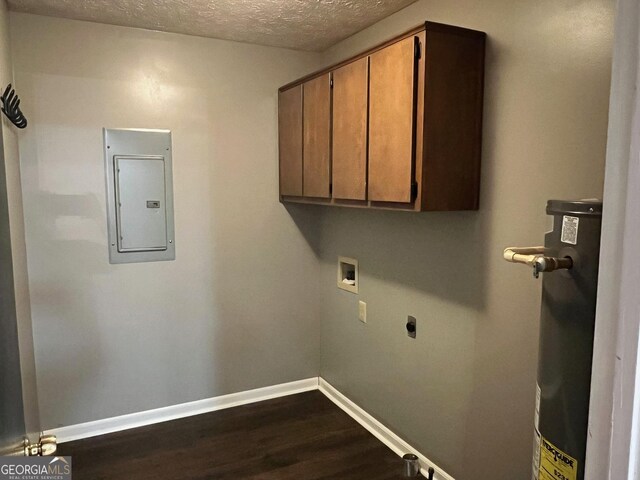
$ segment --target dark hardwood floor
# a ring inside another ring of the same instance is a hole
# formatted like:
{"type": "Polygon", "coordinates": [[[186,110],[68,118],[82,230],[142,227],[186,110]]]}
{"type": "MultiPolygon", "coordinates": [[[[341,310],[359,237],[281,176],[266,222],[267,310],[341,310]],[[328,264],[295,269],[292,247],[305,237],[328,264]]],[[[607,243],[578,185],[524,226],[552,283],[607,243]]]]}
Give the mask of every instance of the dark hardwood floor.
{"type": "Polygon", "coordinates": [[[199,479],[312,480],[316,479],[373,480],[401,479],[402,460],[318,391],[313,391],[258,403],[59,445],[59,455],[72,455],[73,480],[127,479],[199,479]]]}

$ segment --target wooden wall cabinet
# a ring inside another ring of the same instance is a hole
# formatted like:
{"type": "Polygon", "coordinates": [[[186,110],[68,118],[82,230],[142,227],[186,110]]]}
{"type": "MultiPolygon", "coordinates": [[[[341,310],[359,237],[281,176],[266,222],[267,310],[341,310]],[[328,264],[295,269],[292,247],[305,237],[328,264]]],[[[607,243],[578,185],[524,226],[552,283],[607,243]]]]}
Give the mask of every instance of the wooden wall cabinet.
{"type": "Polygon", "coordinates": [[[415,87],[416,77],[417,51],[418,37],[408,37],[375,52],[370,55],[369,112],[369,201],[411,203],[415,150],[415,111],[417,92],[415,87]]]}
{"type": "Polygon", "coordinates": [[[333,198],[344,200],[358,200],[365,201],[367,196],[368,97],[369,79],[369,59],[365,57],[336,69],[332,72],[333,80],[332,173],[333,198]]]}
{"type": "Polygon", "coordinates": [[[331,198],[331,177],[330,151],[331,145],[331,85],[330,72],[303,83],[303,196],[315,198],[331,198]]]}
{"type": "Polygon", "coordinates": [[[283,202],[315,203],[325,205],[426,211],[478,210],[479,195],[484,75],[485,33],[431,22],[426,23],[350,59],[281,87],[279,93],[280,198],[283,202]]]}
{"type": "Polygon", "coordinates": [[[280,195],[285,196],[302,196],[303,192],[302,175],[303,160],[302,155],[302,86],[299,85],[279,93],[278,125],[279,131],[279,161],[280,195]]]}

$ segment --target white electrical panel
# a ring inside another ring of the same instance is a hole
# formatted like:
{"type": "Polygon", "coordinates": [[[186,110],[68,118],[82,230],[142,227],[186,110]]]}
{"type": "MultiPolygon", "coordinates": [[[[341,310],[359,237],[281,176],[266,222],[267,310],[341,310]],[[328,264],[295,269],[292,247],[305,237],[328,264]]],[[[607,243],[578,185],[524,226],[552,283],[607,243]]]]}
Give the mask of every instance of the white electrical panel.
{"type": "Polygon", "coordinates": [[[104,143],[106,170],[109,247],[110,263],[128,263],[171,260],[175,259],[171,145],[171,135],[168,130],[104,129],[104,143]]]}

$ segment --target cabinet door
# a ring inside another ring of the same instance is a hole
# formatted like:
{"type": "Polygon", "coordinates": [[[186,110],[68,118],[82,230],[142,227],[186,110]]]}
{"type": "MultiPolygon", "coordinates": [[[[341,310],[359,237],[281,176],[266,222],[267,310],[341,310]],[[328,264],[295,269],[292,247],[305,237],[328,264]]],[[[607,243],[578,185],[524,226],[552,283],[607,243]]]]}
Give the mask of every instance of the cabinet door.
{"type": "Polygon", "coordinates": [[[333,197],[340,199],[366,200],[367,139],[368,93],[368,58],[366,57],[333,71],[333,124],[332,175],[333,197]]]}
{"type": "Polygon", "coordinates": [[[369,125],[369,199],[373,201],[397,202],[406,203],[411,202],[411,190],[413,167],[414,114],[415,96],[415,56],[414,37],[409,37],[373,53],[370,57],[370,102],[369,125]]]}
{"type": "Polygon", "coordinates": [[[303,195],[302,169],[303,165],[302,138],[302,86],[297,86],[279,93],[278,121],[279,131],[279,151],[280,195],[299,196],[303,195]]]}
{"type": "Polygon", "coordinates": [[[303,194],[306,197],[330,198],[330,134],[331,112],[331,97],[330,74],[328,73],[303,84],[304,97],[303,106],[303,194]]]}

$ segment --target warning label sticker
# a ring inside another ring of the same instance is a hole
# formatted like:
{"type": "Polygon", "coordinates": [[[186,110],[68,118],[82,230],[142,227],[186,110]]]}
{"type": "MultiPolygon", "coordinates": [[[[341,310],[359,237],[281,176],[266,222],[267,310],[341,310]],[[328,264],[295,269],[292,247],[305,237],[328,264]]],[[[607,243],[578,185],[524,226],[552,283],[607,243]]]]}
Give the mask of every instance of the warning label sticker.
{"type": "Polygon", "coordinates": [[[568,216],[564,215],[563,218],[563,222],[561,236],[561,241],[569,244],[576,245],[577,243],[578,235],[579,219],[578,217],[568,216]]]}
{"type": "Polygon", "coordinates": [[[539,480],[577,480],[578,461],[556,447],[543,437],[541,437],[540,455],[539,480]]]}

